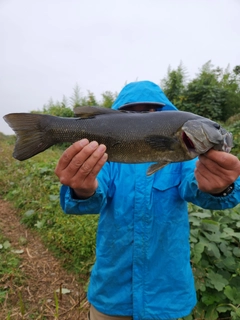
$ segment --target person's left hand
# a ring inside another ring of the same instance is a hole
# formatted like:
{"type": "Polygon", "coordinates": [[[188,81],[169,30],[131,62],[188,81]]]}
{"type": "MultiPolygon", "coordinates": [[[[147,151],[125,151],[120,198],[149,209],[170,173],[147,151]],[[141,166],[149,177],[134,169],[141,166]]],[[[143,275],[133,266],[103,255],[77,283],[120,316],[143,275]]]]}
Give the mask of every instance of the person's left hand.
{"type": "Polygon", "coordinates": [[[199,156],[199,161],[196,162],[195,176],[198,183],[198,187],[201,191],[213,194],[217,194],[222,192],[229,186],[239,177],[240,173],[240,163],[239,159],[235,156],[226,152],[218,151],[212,149],[205,154],[199,156]]]}

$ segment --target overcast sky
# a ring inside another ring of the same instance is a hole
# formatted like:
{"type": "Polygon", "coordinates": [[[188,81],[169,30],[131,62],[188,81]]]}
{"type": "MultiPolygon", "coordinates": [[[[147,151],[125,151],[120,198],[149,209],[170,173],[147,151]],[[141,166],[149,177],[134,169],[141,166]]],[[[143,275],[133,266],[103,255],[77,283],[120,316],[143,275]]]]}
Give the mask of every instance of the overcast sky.
{"type": "Polygon", "coordinates": [[[215,66],[225,68],[229,63],[231,68],[240,64],[240,0],[52,0],[0,0],[0,131],[6,134],[14,133],[2,119],[4,114],[12,112],[27,112],[42,108],[52,96],[54,101],[62,99],[63,95],[70,97],[73,93],[74,85],[78,84],[84,95],[90,89],[100,101],[101,93],[107,90],[119,92],[125,83],[137,80],[150,80],[159,84],[161,79],[165,76],[169,65],[174,69],[182,61],[188,72],[190,78],[194,77],[202,65],[210,59],[215,66]]]}

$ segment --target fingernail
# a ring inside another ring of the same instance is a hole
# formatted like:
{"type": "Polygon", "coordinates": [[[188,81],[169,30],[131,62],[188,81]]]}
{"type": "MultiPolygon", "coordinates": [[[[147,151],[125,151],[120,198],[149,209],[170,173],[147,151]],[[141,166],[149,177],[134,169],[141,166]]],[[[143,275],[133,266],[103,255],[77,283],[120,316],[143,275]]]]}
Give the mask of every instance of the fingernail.
{"type": "Polygon", "coordinates": [[[106,146],[102,144],[100,146],[99,144],[98,151],[101,152],[102,152],[106,150],[106,146]]]}
{"type": "Polygon", "coordinates": [[[103,156],[103,160],[106,161],[108,157],[108,154],[106,152],[103,156]]]}
{"type": "Polygon", "coordinates": [[[80,146],[82,147],[86,146],[89,142],[87,139],[83,139],[81,140],[80,141],[80,146]]]}
{"type": "Polygon", "coordinates": [[[90,144],[91,148],[94,149],[98,146],[98,143],[96,141],[92,141],[90,144]]]}

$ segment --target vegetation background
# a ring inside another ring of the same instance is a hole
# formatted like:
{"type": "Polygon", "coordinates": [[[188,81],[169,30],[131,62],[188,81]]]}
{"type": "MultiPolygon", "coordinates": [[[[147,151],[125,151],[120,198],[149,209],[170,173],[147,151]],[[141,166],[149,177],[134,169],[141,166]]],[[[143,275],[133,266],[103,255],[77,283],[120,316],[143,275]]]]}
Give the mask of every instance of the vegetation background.
{"type": "MultiPolygon", "coordinates": [[[[87,288],[86,276],[88,276],[95,259],[95,244],[98,215],[70,216],[63,214],[59,204],[59,192],[60,184],[54,174],[54,170],[57,162],[66,145],[56,146],[24,162],[18,162],[11,157],[15,136],[5,136],[1,133],[0,140],[1,161],[0,166],[0,197],[9,201],[17,208],[20,214],[22,223],[29,227],[38,230],[47,247],[51,249],[69,271],[81,275],[87,288]]],[[[198,303],[192,314],[184,318],[185,320],[202,319],[210,320],[219,319],[240,319],[240,206],[225,211],[211,211],[189,204],[189,217],[191,228],[191,262],[195,277],[198,303]]],[[[240,66],[235,66],[232,70],[215,67],[208,61],[200,70],[194,79],[188,80],[187,72],[181,63],[175,71],[169,67],[166,77],[161,81],[161,87],[172,102],[181,110],[193,112],[222,123],[234,135],[234,147],[232,152],[240,159],[240,66]]],[[[118,93],[107,91],[102,94],[102,100],[98,102],[93,92],[89,91],[86,96],[82,95],[80,88],[76,85],[71,98],[63,97],[62,101],[54,102],[51,98],[42,110],[35,110],[35,112],[69,117],[73,116],[73,108],[77,106],[101,106],[110,108],[118,93]]],[[[0,236],[0,252],[5,259],[11,259],[14,268],[10,270],[0,263],[0,275],[17,272],[17,259],[12,252],[10,257],[5,255],[9,247],[8,241],[0,236]]],[[[8,288],[0,285],[0,305],[5,302],[8,288]]],[[[21,295],[18,301],[21,305],[21,295]]],[[[12,305],[8,305],[10,311],[12,305]]]]}

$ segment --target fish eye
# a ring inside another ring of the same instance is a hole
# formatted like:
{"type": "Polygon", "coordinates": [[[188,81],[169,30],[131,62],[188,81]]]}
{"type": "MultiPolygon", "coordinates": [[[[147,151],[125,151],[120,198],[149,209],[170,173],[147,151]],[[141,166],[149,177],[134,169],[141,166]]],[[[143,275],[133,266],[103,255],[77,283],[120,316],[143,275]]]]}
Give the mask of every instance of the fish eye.
{"type": "Polygon", "coordinates": [[[214,127],[219,130],[220,130],[221,127],[218,123],[214,123],[214,127]]]}

